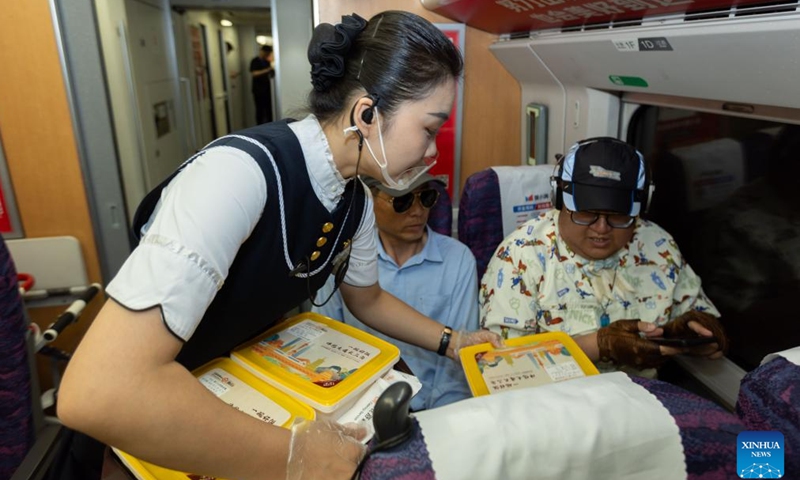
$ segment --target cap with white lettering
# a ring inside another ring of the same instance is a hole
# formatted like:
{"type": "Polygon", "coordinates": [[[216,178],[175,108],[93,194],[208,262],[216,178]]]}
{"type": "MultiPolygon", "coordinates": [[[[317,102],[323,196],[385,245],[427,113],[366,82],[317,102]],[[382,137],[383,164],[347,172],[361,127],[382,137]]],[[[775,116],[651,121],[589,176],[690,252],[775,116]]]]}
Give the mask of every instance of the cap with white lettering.
{"type": "Polygon", "coordinates": [[[608,137],[601,137],[580,142],[572,147],[563,160],[563,166],[560,170],[564,204],[570,211],[598,211],[615,212],[633,216],[640,214],[646,186],[644,158],[635,148],[619,140],[608,137]]]}

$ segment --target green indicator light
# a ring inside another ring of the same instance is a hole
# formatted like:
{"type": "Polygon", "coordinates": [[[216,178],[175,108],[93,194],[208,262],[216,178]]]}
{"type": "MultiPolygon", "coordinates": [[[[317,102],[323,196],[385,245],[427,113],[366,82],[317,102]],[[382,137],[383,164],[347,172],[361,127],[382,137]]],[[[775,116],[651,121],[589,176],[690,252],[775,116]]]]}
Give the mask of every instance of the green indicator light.
{"type": "Polygon", "coordinates": [[[640,87],[648,87],[647,81],[642,78],[638,77],[626,76],[610,75],[609,79],[613,84],[621,86],[640,87]]]}

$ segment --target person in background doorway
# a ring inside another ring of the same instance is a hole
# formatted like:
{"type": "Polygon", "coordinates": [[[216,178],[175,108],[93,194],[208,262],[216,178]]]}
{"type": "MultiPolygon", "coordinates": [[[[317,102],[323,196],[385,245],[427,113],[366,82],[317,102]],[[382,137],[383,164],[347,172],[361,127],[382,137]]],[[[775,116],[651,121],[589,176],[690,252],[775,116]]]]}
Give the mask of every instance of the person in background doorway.
{"type": "MultiPolygon", "coordinates": [[[[370,188],[374,201],[374,211],[379,240],[378,245],[378,268],[380,286],[425,315],[439,320],[457,330],[478,330],[477,274],[475,257],[466,246],[453,238],[434,232],[427,224],[428,216],[440,193],[430,184],[436,179],[427,173],[403,190],[393,190],[384,186],[376,179],[365,177],[363,182],[370,188]]],[[[454,362],[435,353],[389,337],[363,324],[344,305],[338,292],[329,302],[313,311],[357,327],[398,346],[401,351],[401,357],[423,385],[422,390],[412,399],[411,407],[414,411],[438,407],[471,397],[470,390],[461,368],[454,362]]],[[[334,279],[330,279],[317,294],[325,299],[334,289],[334,279]]]]}
{"type": "Polygon", "coordinates": [[[274,59],[273,48],[267,44],[260,47],[259,55],[252,60],[250,66],[250,70],[252,77],[252,91],[254,98],[256,109],[256,125],[272,122],[272,94],[271,81],[274,76],[274,70],[272,66],[274,59]]]}

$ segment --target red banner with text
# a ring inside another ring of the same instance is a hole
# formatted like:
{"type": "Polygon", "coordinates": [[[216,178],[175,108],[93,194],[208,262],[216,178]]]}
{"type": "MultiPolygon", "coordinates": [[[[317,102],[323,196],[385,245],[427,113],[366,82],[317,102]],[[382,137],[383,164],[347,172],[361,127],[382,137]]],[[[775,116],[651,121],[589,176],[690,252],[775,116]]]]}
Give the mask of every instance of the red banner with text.
{"type": "MultiPolygon", "coordinates": [[[[430,174],[445,182],[447,191],[452,200],[454,196],[454,185],[459,179],[455,178],[456,172],[456,163],[460,160],[456,158],[458,135],[458,99],[461,97],[460,92],[463,87],[459,81],[457,97],[454,103],[448,119],[441,127],[436,138],[436,143],[439,154],[437,162],[430,170],[430,174]]],[[[463,38],[461,38],[461,31],[457,28],[448,28],[448,25],[438,25],[446,36],[463,52],[463,38]]]]}
{"type": "Polygon", "coordinates": [[[741,7],[776,2],[769,0],[575,0],[423,0],[423,4],[431,10],[446,17],[478,29],[497,34],[534,31],[543,29],[606,23],[613,21],[634,20],[647,16],[691,12],[699,12],[736,6],[741,7]]]}

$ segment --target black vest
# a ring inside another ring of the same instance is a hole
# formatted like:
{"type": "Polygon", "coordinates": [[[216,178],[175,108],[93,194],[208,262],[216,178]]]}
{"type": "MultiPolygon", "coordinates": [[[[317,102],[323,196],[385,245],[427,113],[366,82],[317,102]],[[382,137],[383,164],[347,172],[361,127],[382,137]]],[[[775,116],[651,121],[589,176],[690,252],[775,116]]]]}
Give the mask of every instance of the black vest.
{"type": "Polygon", "coordinates": [[[365,194],[361,181],[350,181],[334,211],[330,214],[316,196],[310,183],[300,143],[285,121],[258,126],[220,138],[186,162],[173,174],[147,195],[138,208],[133,223],[134,235],[139,236],[142,226],[147,223],[160,197],[162,190],[184,166],[205,153],[210,148],[224,145],[242,150],[256,160],[266,180],[268,198],[262,215],[248,239],[241,245],[224,282],[190,340],[185,343],[176,360],[191,370],[214,358],[225,355],[235,347],[261,333],[315,292],[324,284],[333,267],[333,261],[355,234],[364,216],[365,194]],[[273,163],[262,146],[271,152],[273,163]],[[326,232],[325,224],[331,224],[333,228],[326,232]],[[307,267],[297,265],[304,261],[307,267]]]}

